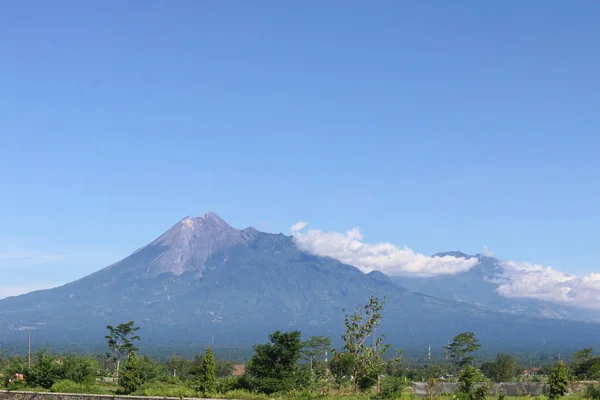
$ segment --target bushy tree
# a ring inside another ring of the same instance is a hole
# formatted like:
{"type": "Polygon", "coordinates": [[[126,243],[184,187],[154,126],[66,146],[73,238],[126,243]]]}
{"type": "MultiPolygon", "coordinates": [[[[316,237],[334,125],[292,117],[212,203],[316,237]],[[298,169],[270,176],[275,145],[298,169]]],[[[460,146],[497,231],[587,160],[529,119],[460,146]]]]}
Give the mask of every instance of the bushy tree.
{"type": "Polygon", "coordinates": [[[218,378],[223,378],[232,376],[235,366],[234,368],[234,363],[231,361],[216,360],[215,371],[215,377],[218,378]]]}
{"type": "Polygon", "coordinates": [[[472,353],[480,348],[481,346],[478,340],[473,332],[464,332],[454,337],[453,342],[444,347],[447,351],[451,361],[459,369],[472,364],[473,360],[472,353]]]}
{"type": "Polygon", "coordinates": [[[495,361],[493,362],[484,363],[481,367],[482,372],[490,379],[496,382],[505,382],[509,381],[516,376],[517,366],[515,359],[511,356],[503,353],[498,353],[495,361]]]}
{"type": "Polygon", "coordinates": [[[197,378],[199,390],[204,393],[210,394],[215,392],[215,374],[216,366],[212,351],[210,347],[207,347],[206,351],[203,358],[199,369],[197,378]]]}
{"type": "Polygon", "coordinates": [[[157,362],[149,356],[146,355],[138,358],[138,367],[142,384],[155,380],[164,380],[166,373],[166,365],[161,363],[157,362]]]}
{"type": "Polygon", "coordinates": [[[332,358],[329,363],[329,369],[331,373],[336,384],[341,386],[345,377],[349,377],[351,375],[354,368],[354,359],[351,354],[345,353],[338,353],[336,352],[332,358]]]}
{"type": "Polygon", "coordinates": [[[173,356],[167,360],[166,364],[167,372],[170,377],[178,377],[183,380],[187,380],[191,376],[193,371],[195,367],[192,361],[187,359],[176,357],[178,356],[173,356]]]}
{"type": "Polygon", "coordinates": [[[124,394],[130,394],[134,392],[139,389],[142,385],[142,381],[139,368],[138,361],[136,355],[134,351],[130,352],[127,360],[120,375],[119,384],[120,388],[120,392],[124,394]]]}
{"type": "Polygon", "coordinates": [[[54,356],[47,350],[39,350],[33,358],[31,367],[25,377],[27,383],[31,386],[39,386],[48,389],[50,389],[54,383],[60,379],[58,372],[58,365],[54,356]]]}
{"type": "Polygon", "coordinates": [[[96,360],[91,356],[87,356],[81,357],[74,354],[69,354],[60,358],[60,363],[58,366],[58,372],[59,380],[68,380],[80,384],[92,384],[95,382],[96,372],[96,360]]]}
{"type": "Polygon", "coordinates": [[[549,379],[550,390],[549,397],[551,399],[556,399],[565,395],[568,391],[569,380],[568,376],[568,372],[566,366],[561,360],[556,366],[549,379]]]}
{"type": "Polygon", "coordinates": [[[467,365],[459,376],[458,380],[459,384],[457,390],[458,392],[471,398],[474,389],[476,384],[482,381],[481,373],[474,367],[470,365],[467,365]]]}
{"type": "Polygon", "coordinates": [[[593,355],[593,348],[585,348],[574,353],[574,360],[571,367],[571,371],[576,378],[585,380],[588,379],[600,379],[600,358],[593,355]]]}
{"type": "Polygon", "coordinates": [[[301,334],[299,330],[285,333],[277,331],[269,335],[270,343],[262,344],[254,346],[255,354],[247,365],[246,368],[250,383],[255,390],[269,394],[270,393],[281,391],[287,391],[293,388],[296,382],[295,375],[297,368],[296,364],[301,357],[302,344],[300,338],[301,334]]]}

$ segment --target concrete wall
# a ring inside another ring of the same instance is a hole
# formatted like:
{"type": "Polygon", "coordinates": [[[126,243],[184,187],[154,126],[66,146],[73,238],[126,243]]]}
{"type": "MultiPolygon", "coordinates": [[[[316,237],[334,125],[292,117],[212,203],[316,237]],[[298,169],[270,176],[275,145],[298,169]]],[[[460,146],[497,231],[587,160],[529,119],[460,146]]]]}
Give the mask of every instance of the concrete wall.
{"type": "MultiPolygon", "coordinates": [[[[122,400],[149,400],[153,399],[160,400],[181,400],[178,398],[162,397],[125,396],[109,395],[97,395],[75,394],[50,393],[44,392],[39,393],[19,391],[0,391],[0,400],[122,400]]],[[[211,399],[201,399],[204,400],[213,400],[211,399]]]]}

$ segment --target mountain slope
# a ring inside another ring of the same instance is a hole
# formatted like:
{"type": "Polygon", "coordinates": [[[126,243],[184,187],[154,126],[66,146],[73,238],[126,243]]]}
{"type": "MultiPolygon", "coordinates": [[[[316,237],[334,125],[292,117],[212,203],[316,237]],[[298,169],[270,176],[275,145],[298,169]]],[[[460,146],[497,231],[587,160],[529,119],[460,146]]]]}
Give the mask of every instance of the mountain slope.
{"type": "Polygon", "coordinates": [[[111,266],[64,286],[0,300],[0,333],[13,340],[22,336],[22,330],[34,329],[36,338],[48,344],[67,342],[74,346],[102,342],[105,325],[134,320],[142,326],[142,335],[147,346],[189,343],[206,343],[213,339],[217,345],[246,345],[263,341],[275,329],[301,329],[304,334],[324,334],[339,338],[343,327],[343,308],[353,309],[356,305],[367,302],[370,294],[388,298],[380,333],[387,333],[388,340],[398,347],[421,346],[427,344],[444,344],[458,332],[474,330],[483,342],[505,347],[563,345],[578,347],[600,344],[596,334],[599,325],[530,318],[492,311],[487,308],[407,291],[379,272],[365,274],[355,268],[331,259],[312,255],[298,249],[292,237],[260,232],[252,228],[240,230],[231,227],[213,213],[199,218],[186,218],[150,244],[111,266]]]}
{"type": "Polygon", "coordinates": [[[494,281],[505,272],[502,265],[497,259],[479,254],[474,256],[454,251],[455,252],[439,253],[435,256],[449,255],[466,258],[477,258],[478,263],[470,270],[453,275],[442,275],[434,277],[391,277],[392,281],[410,290],[436,296],[440,298],[470,303],[491,309],[496,311],[518,315],[542,318],[565,319],[595,322],[600,320],[600,314],[596,311],[564,306],[553,303],[535,299],[521,298],[507,298],[497,293],[498,284],[494,281]]]}

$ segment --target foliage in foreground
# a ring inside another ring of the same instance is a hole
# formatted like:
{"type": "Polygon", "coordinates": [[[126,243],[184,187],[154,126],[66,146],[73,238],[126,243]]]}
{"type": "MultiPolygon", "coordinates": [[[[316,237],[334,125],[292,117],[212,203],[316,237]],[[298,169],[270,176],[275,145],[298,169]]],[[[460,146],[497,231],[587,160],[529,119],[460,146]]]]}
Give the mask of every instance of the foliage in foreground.
{"type": "Polygon", "coordinates": [[[549,399],[556,399],[565,395],[568,391],[569,380],[568,376],[568,372],[566,367],[564,363],[560,361],[552,373],[549,380],[550,390],[549,399]]]}

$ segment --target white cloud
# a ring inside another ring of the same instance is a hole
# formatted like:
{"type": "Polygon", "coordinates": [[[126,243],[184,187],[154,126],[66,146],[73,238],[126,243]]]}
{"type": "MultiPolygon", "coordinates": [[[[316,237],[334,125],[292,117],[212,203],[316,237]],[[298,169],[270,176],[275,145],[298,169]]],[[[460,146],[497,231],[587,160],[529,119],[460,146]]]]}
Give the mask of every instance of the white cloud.
{"type": "Polygon", "coordinates": [[[439,257],[432,257],[417,253],[407,247],[402,248],[390,243],[369,244],[363,243],[363,236],[357,226],[345,233],[333,232],[325,232],[315,229],[311,229],[304,233],[303,230],[309,225],[305,222],[299,222],[291,227],[291,231],[299,248],[312,254],[334,258],[346,264],[352,265],[364,272],[378,270],[389,275],[418,276],[428,276],[458,273],[469,269],[477,263],[477,258],[468,259],[449,256],[439,257]]]}
{"type": "Polygon", "coordinates": [[[12,296],[16,296],[38,290],[47,289],[59,286],[59,284],[45,283],[31,283],[33,284],[14,286],[5,286],[7,287],[0,286],[0,299],[4,299],[4,298],[12,296]]]}
{"type": "Polygon", "coordinates": [[[537,265],[509,261],[502,263],[504,272],[496,278],[495,282],[499,285],[497,291],[501,296],[517,298],[531,298],[569,305],[588,308],[600,308],[600,272],[581,277],[569,273],[558,271],[548,266],[537,265]]]}
{"type": "Polygon", "coordinates": [[[301,221],[299,221],[291,227],[292,236],[297,234],[302,230],[308,226],[308,223],[301,221]]]}
{"type": "Polygon", "coordinates": [[[17,267],[49,263],[61,261],[65,259],[65,255],[53,254],[46,254],[33,250],[26,250],[6,251],[0,249],[0,267],[17,267]]]}

